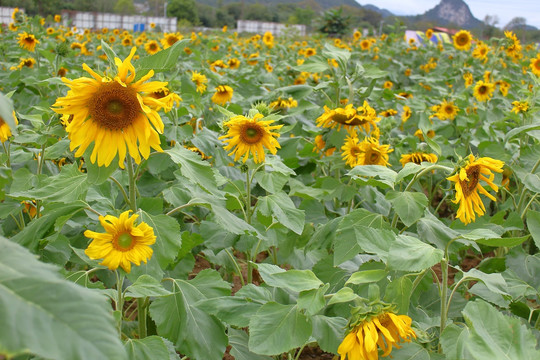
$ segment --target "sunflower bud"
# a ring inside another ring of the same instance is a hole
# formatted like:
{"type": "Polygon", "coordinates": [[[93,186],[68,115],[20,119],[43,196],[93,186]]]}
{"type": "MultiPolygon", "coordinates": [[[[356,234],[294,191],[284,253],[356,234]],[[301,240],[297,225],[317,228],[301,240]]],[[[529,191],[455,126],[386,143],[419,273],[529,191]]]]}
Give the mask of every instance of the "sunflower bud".
{"type": "Polygon", "coordinates": [[[55,49],[56,54],[61,57],[65,57],[68,53],[69,51],[69,47],[67,43],[66,42],[62,42],[58,44],[55,49]]]}

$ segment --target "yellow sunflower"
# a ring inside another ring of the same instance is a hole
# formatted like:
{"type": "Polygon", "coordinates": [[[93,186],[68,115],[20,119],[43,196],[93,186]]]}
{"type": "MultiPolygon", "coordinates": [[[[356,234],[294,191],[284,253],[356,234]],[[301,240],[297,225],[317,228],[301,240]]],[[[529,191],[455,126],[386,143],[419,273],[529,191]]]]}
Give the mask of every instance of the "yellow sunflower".
{"type": "Polygon", "coordinates": [[[228,68],[229,67],[231,69],[235,69],[239,68],[240,64],[240,60],[236,58],[232,58],[227,61],[228,68]]]}
{"type": "Polygon", "coordinates": [[[453,37],[453,43],[455,48],[459,50],[469,50],[471,46],[472,42],[472,36],[470,32],[465,30],[459,30],[453,37]]]}
{"type": "Polygon", "coordinates": [[[383,88],[388,89],[392,89],[392,88],[394,84],[390,81],[385,81],[383,85],[383,88]]]}
{"type": "MultiPolygon", "coordinates": [[[[12,134],[9,126],[0,115],[0,142],[5,143],[8,139],[12,134]]],[[[13,111],[13,116],[15,124],[18,124],[18,120],[16,116],[15,111],[13,111]]]]}
{"type": "Polygon", "coordinates": [[[104,258],[100,264],[106,266],[111,270],[116,270],[120,265],[128,274],[131,270],[131,262],[138,266],[143,262],[145,263],[152,257],[153,251],[150,245],[154,244],[156,240],[153,228],[143,222],[135,226],[134,223],[139,216],[135,214],[129,217],[130,211],[126,211],[121,214],[119,218],[111,215],[100,216],[99,220],[106,233],[98,233],[87,229],[84,233],[85,236],[93,239],[84,253],[90,258],[94,260],[104,258]]]}
{"type": "Polygon", "coordinates": [[[532,70],[532,71],[535,75],[540,76],[540,53],[538,53],[536,58],[532,58],[531,61],[530,66],[532,70]]]}
{"type": "Polygon", "coordinates": [[[221,85],[217,87],[214,94],[211,98],[212,102],[213,102],[219,105],[224,105],[232,99],[233,94],[233,90],[230,86],[226,85],[221,85]]]}
{"type": "Polygon", "coordinates": [[[400,163],[401,163],[403,167],[406,164],[411,162],[419,165],[423,162],[437,163],[438,158],[436,155],[432,153],[415,152],[413,153],[408,154],[404,154],[401,156],[400,163]]]}
{"type": "Polygon", "coordinates": [[[157,41],[153,40],[149,40],[151,41],[146,42],[144,46],[145,49],[147,53],[151,55],[155,54],[161,50],[161,49],[157,41]]]}
{"type": "Polygon", "coordinates": [[[262,39],[264,44],[269,48],[273,48],[274,44],[274,37],[272,33],[268,31],[263,35],[263,37],[262,39]]]}
{"type": "Polygon", "coordinates": [[[481,80],[479,80],[476,84],[473,91],[473,94],[478,101],[488,101],[493,95],[493,93],[495,89],[495,84],[489,82],[485,82],[481,80]]]}
{"type": "Polygon", "coordinates": [[[55,15],[54,16],[54,21],[58,23],[61,22],[61,15],[57,14],[55,15]]]}
{"type": "Polygon", "coordinates": [[[280,96],[278,99],[270,103],[269,107],[273,108],[275,110],[287,110],[298,106],[298,102],[291,97],[287,99],[282,99],[280,96]]]}
{"type": "Polygon", "coordinates": [[[208,81],[206,76],[196,71],[193,71],[191,80],[195,83],[196,87],[196,91],[200,93],[204,93],[206,90],[206,84],[208,81]]]}
{"type": "Polygon", "coordinates": [[[370,46],[371,48],[371,43],[369,39],[365,39],[360,42],[360,46],[361,50],[369,50],[370,46]]]}
{"type": "Polygon", "coordinates": [[[222,139],[228,144],[223,148],[228,151],[232,150],[229,156],[234,154],[234,160],[237,161],[244,155],[243,162],[246,162],[251,151],[253,156],[255,163],[262,163],[265,159],[265,155],[264,148],[267,148],[272,154],[276,154],[277,150],[280,146],[276,138],[280,137],[280,133],[271,131],[280,129],[283,125],[271,125],[275,120],[261,120],[264,116],[259,113],[252,118],[248,118],[242,115],[235,116],[223,124],[229,130],[226,135],[219,137],[220,141],[222,139]]]}
{"type": "Polygon", "coordinates": [[[118,165],[123,168],[127,150],[136,163],[140,163],[141,155],[146,159],[150,154],[150,147],[161,152],[159,133],[163,132],[164,126],[160,116],[155,109],[167,106],[165,102],[147,95],[162,88],[168,83],[155,81],[144,83],[154,75],[153,69],[135,82],[135,67],[130,63],[137,49],[133,47],[128,57],[123,61],[115,57],[117,73],[113,78],[99,75],[83,63],[84,68],[93,78],[84,77],[73,80],[61,78],[71,89],[65,97],[59,98],[53,106],[56,112],[65,115],[73,115],[73,119],[66,128],[70,141],[70,150],[78,149],[74,156],[82,156],[91,143],[95,143],[89,160],[94,164],[97,159],[98,166],[108,166],[118,153],[118,165]]]}
{"type": "Polygon", "coordinates": [[[316,120],[318,127],[329,128],[334,128],[337,126],[339,131],[342,125],[347,131],[352,132],[357,127],[362,130],[367,134],[377,127],[376,122],[380,121],[380,119],[373,108],[365,100],[363,105],[355,109],[353,104],[349,104],[344,108],[329,109],[325,104],[324,108],[325,112],[318,118],[316,120]]]}
{"type": "Polygon", "coordinates": [[[453,202],[459,205],[457,216],[465,225],[475,221],[475,213],[482,217],[485,212],[485,207],[478,193],[482,193],[490,199],[496,202],[496,198],[489,193],[480,183],[480,179],[485,182],[497,193],[499,187],[493,183],[494,177],[493,172],[501,173],[504,165],[503,161],[498,160],[487,157],[475,159],[474,155],[471,154],[466,161],[466,165],[460,168],[456,174],[446,179],[455,182],[456,198],[453,202]]]}
{"type": "Polygon", "coordinates": [[[482,60],[487,60],[487,55],[489,51],[489,46],[484,43],[485,42],[479,41],[476,45],[476,46],[472,53],[473,57],[482,60]]]}
{"type": "Polygon", "coordinates": [[[338,348],[338,353],[340,356],[340,360],[378,360],[378,346],[383,352],[382,356],[385,357],[391,354],[393,347],[399,348],[398,343],[403,341],[410,342],[412,338],[416,338],[416,334],[411,328],[412,319],[405,315],[397,315],[391,312],[385,312],[380,314],[362,322],[348,333],[338,348]]]}
{"type": "Polygon", "coordinates": [[[511,111],[511,112],[515,112],[516,114],[523,113],[527,112],[529,108],[529,105],[527,101],[515,101],[511,103],[513,107],[511,111]]]}
{"type": "Polygon", "coordinates": [[[24,32],[18,34],[18,43],[20,47],[28,50],[32,52],[34,51],[35,47],[39,42],[39,40],[37,40],[33,34],[30,34],[26,32],[24,32]]]}
{"type": "Polygon", "coordinates": [[[21,58],[21,60],[17,67],[11,67],[10,70],[21,69],[25,67],[32,68],[33,68],[36,62],[36,60],[32,58],[21,58]]]}
{"type": "Polygon", "coordinates": [[[175,104],[178,105],[183,100],[180,96],[175,93],[171,92],[167,87],[163,87],[150,93],[149,92],[148,96],[159,100],[155,102],[155,111],[159,111],[163,108],[164,112],[169,112],[173,108],[175,104]]]}
{"type": "Polygon", "coordinates": [[[408,122],[407,121],[412,115],[412,111],[410,107],[408,106],[404,106],[402,110],[404,111],[402,113],[401,116],[402,123],[408,122]]]}
{"type": "Polygon", "coordinates": [[[346,162],[346,164],[352,167],[359,165],[377,165],[388,166],[388,154],[394,150],[388,145],[380,145],[378,140],[373,137],[365,138],[361,143],[356,135],[348,136],[345,143],[341,149],[343,152],[342,157],[346,162]]]}
{"type": "Polygon", "coordinates": [[[183,36],[177,33],[165,33],[163,38],[160,40],[162,44],[164,49],[166,49],[170,47],[183,38],[183,36]]]}
{"type": "Polygon", "coordinates": [[[470,73],[468,72],[463,75],[463,79],[465,80],[465,84],[466,88],[470,87],[473,83],[473,75],[470,73]]]}
{"type": "MultiPolygon", "coordinates": [[[[425,140],[424,135],[421,129],[419,129],[415,131],[414,136],[416,136],[420,141],[424,141],[425,140]]],[[[435,136],[435,132],[432,130],[428,130],[427,135],[429,138],[433,138],[435,136]]]]}
{"type": "Polygon", "coordinates": [[[432,29],[428,29],[427,31],[426,29],[425,35],[427,40],[431,40],[431,39],[433,35],[433,31],[432,29]]]}
{"type": "Polygon", "coordinates": [[[443,102],[438,106],[438,110],[436,114],[437,117],[441,120],[454,120],[457,115],[459,111],[459,107],[456,106],[453,102],[449,102],[445,100],[443,100],[443,102]]]}

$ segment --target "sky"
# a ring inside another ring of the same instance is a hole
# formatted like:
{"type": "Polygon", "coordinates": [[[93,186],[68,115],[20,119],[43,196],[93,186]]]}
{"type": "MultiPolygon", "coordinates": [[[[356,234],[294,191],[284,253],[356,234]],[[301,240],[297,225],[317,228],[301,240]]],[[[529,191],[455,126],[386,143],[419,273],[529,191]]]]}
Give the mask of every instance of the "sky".
{"type": "MultiPolygon", "coordinates": [[[[464,0],[469,7],[474,17],[480,20],[484,19],[486,15],[497,15],[499,19],[497,26],[502,28],[511,20],[515,17],[524,17],[527,21],[527,25],[532,25],[540,29],[540,0],[464,0]]],[[[441,0],[355,0],[362,5],[371,4],[383,9],[387,9],[396,15],[415,15],[422,14],[438,5],[441,0]]]]}

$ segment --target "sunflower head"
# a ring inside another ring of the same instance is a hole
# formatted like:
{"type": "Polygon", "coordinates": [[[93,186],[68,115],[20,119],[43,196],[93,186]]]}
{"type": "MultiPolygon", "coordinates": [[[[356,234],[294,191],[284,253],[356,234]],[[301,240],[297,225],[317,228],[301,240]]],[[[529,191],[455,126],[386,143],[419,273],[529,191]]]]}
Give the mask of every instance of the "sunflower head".
{"type": "Polygon", "coordinates": [[[346,164],[352,167],[360,165],[375,165],[388,166],[388,154],[394,150],[388,145],[380,145],[378,139],[371,137],[366,137],[361,143],[355,133],[351,136],[348,136],[344,144],[341,149],[343,152],[342,157],[346,162],[346,164]]]}
{"type": "Polygon", "coordinates": [[[206,84],[208,81],[206,76],[196,71],[193,71],[191,79],[195,84],[196,86],[196,91],[202,94],[206,91],[206,84]]]}
{"type": "Polygon", "coordinates": [[[478,101],[488,101],[493,95],[493,93],[495,89],[495,84],[494,84],[490,82],[484,82],[483,80],[479,80],[476,84],[473,91],[473,94],[478,101]]]}
{"type": "Polygon", "coordinates": [[[400,163],[404,166],[408,163],[414,163],[419,165],[423,162],[437,163],[438,158],[435,154],[431,153],[415,152],[409,154],[404,154],[401,156],[400,163]]]}
{"type": "Polygon", "coordinates": [[[147,53],[151,55],[155,54],[161,50],[161,49],[157,41],[153,40],[149,40],[151,41],[146,42],[144,46],[145,49],[147,53]]]}
{"type": "Polygon", "coordinates": [[[264,120],[263,114],[257,113],[252,118],[241,115],[235,116],[222,124],[229,130],[226,135],[219,137],[219,139],[223,139],[226,144],[224,149],[230,151],[229,156],[234,154],[234,160],[237,161],[244,155],[243,162],[245,163],[249,157],[250,152],[253,156],[255,163],[262,163],[265,159],[265,148],[269,150],[272,154],[276,154],[277,150],[280,146],[277,139],[281,135],[273,130],[279,130],[283,125],[272,125],[275,120],[264,120]]]}
{"type": "Polygon", "coordinates": [[[472,42],[472,36],[470,32],[465,30],[459,30],[453,37],[453,43],[455,48],[459,50],[469,50],[471,46],[472,42]]]}
{"type": "Polygon", "coordinates": [[[539,53],[536,58],[532,58],[530,64],[531,69],[534,75],[540,76],[540,53],[539,53]]]}
{"type": "MultiPolygon", "coordinates": [[[[8,140],[11,135],[12,135],[10,127],[6,121],[0,116],[0,142],[4,143],[8,140]]],[[[16,116],[15,111],[13,111],[13,119],[15,124],[18,124],[18,120],[16,116]]]]}
{"type": "Polygon", "coordinates": [[[224,105],[232,99],[233,94],[233,90],[230,86],[226,85],[221,85],[217,87],[216,88],[215,92],[211,99],[212,101],[213,102],[219,105],[224,105]]]}
{"type": "Polygon", "coordinates": [[[30,34],[26,32],[25,32],[18,34],[18,43],[20,47],[28,50],[32,52],[34,51],[36,44],[38,44],[40,40],[37,40],[33,34],[30,34]]]}

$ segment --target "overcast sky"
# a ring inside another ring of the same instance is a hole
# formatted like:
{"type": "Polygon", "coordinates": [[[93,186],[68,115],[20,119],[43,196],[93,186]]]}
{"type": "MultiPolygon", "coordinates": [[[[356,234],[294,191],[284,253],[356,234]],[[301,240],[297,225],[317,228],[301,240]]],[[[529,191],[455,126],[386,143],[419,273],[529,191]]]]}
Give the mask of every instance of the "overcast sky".
{"type": "MultiPolygon", "coordinates": [[[[523,17],[527,19],[527,24],[540,28],[540,0],[464,0],[468,5],[473,15],[479,20],[483,20],[486,15],[497,15],[499,19],[498,27],[502,27],[515,17],[523,17]]],[[[421,14],[439,4],[440,0],[355,0],[362,5],[372,4],[380,8],[389,10],[397,15],[414,15],[421,14]]]]}

